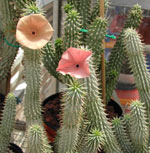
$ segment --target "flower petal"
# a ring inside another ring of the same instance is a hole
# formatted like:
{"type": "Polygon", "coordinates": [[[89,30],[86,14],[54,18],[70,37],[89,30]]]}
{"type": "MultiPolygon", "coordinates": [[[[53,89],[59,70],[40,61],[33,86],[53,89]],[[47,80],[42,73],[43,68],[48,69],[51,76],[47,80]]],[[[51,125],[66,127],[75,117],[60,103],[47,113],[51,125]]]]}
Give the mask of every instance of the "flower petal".
{"type": "Polygon", "coordinates": [[[18,23],[17,25],[16,34],[16,38],[18,42],[22,45],[31,49],[39,49],[43,48],[50,39],[52,36],[54,31],[52,27],[48,22],[46,18],[40,14],[31,14],[33,15],[26,16],[21,18],[18,23]]]}
{"type": "Polygon", "coordinates": [[[88,60],[90,57],[92,53],[91,51],[87,51],[79,49],[74,48],[70,48],[68,49],[64,52],[60,61],[59,62],[58,68],[55,70],[58,71],[64,75],[67,74],[71,75],[73,77],[80,78],[84,78],[89,76],[90,74],[89,66],[88,61],[88,60]]]}

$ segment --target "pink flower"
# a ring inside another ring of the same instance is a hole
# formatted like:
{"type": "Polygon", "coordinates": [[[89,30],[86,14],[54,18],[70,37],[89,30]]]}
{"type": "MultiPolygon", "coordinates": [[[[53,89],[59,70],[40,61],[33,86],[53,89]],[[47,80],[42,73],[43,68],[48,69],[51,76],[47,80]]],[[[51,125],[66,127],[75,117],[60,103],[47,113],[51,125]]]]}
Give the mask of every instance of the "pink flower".
{"type": "Polygon", "coordinates": [[[92,52],[91,51],[87,51],[80,49],[74,48],[70,47],[72,48],[68,48],[63,54],[60,61],[59,62],[58,68],[55,70],[58,71],[64,75],[67,74],[71,75],[72,77],[79,78],[84,78],[89,76],[90,74],[89,66],[88,61],[92,54],[92,52]]]}

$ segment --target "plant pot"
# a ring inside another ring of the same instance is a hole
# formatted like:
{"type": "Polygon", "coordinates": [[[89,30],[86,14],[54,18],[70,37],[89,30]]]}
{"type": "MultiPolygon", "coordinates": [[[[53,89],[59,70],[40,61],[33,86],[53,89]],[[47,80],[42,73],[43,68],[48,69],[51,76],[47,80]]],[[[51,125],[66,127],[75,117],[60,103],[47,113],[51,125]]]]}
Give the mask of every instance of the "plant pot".
{"type": "MultiPolygon", "coordinates": [[[[44,127],[47,133],[47,134],[49,141],[53,143],[55,139],[56,133],[60,126],[61,111],[61,105],[60,107],[61,101],[61,100],[63,93],[62,92],[55,94],[51,96],[50,96],[44,100],[42,104],[43,112],[44,127]]],[[[115,117],[120,117],[123,113],[123,112],[121,108],[116,102],[111,99],[106,107],[106,112],[108,115],[107,117],[111,119],[115,117]]]]}
{"type": "Polygon", "coordinates": [[[4,95],[0,93],[0,121],[1,123],[2,113],[4,106],[4,102],[5,96],[4,95]]]}
{"type": "Polygon", "coordinates": [[[51,96],[50,96],[43,101],[42,105],[43,113],[42,112],[44,123],[44,127],[47,133],[47,134],[49,141],[53,143],[55,139],[56,133],[60,126],[60,119],[61,109],[60,102],[61,104],[60,100],[61,98],[63,93],[59,93],[55,94],[51,96]]]}
{"type": "Polygon", "coordinates": [[[13,143],[10,143],[9,149],[12,151],[14,152],[12,153],[23,153],[22,149],[20,147],[13,143]]]}

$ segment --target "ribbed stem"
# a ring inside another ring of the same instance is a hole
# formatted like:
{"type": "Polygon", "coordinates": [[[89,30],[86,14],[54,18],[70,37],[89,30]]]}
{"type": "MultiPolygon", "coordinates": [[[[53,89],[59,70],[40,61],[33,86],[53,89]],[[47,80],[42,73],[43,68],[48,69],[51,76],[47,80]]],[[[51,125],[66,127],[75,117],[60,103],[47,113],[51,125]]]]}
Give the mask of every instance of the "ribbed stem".
{"type": "Polygon", "coordinates": [[[142,103],[139,101],[133,101],[131,105],[131,122],[130,120],[131,124],[131,136],[132,140],[135,145],[135,149],[136,151],[134,152],[139,153],[147,153],[148,147],[147,149],[148,137],[148,125],[146,115],[145,108],[144,108],[142,103]]]}
{"type": "Polygon", "coordinates": [[[2,119],[0,127],[0,152],[2,153],[6,153],[8,150],[9,145],[11,137],[11,134],[13,130],[15,122],[16,108],[16,104],[17,104],[15,96],[11,93],[9,93],[6,99],[6,101],[5,105],[2,119]]]}
{"type": "Polygon", "coordinates": [[[88,48],[92,50],[94,58],[94,64],[98,65],[99,67],[100,63],[100,61],[101,57],[100,59],[101,54],[104,50],[102,46],[104,38],[105,38],[106,30],[107,26],[107,22],[106,19],[104,19],[99,17],[98,16],[90,26],[89,29],[89,34],[87,40],[87,42],[88,48]]]}
{"type": "Polygon", "coordinates": [[[7,0],[1,0],[0,5],[1,16],[0,17],[1,22],[0,24],[0,28],[2,32],[0,36],[1,38],[1,46],[4,46],[0,48],[0,58],[1,56],[0,65],[0,80],[1,80],[5,79],[8,75],[10,71],[14,60],[17,53],[18,48],[11,46],[3,40],[4,36],[6,41],[10,43],[10,44],[17,45],[16,40],[14,34],[15,30],[16,22],[14,21],[16,13],[14,9],[13,10],[14,5],[13,1],[7,0]]]}
{"type": "Polygon", "coordinates": [[[131,118],[130,114],[125,114],[122,119],[122,122],[124,126],[126,132],[129,138],[130,138],[130,133],[131,135],[130,128],[131,124],[130,123],[131,118]]]}
{"type": "Polygon", "coordinates": [[[51,147],[48,143],[47,136],[46,138],[45,132],[42,126],[38,124],[32,124],[34,125],[30,125],[27,130],[27,146],[28,144],[27,151],[30,153],[52,153],[51,147]]]}
{"type": "MultiPolygon", "coordinates": [[[[97,0],[97,1],[94,5],[93,9],[92,10],[91,17],[91,21],[94,21],[98,16],[99,18],[99,13],[100,15],[99,10],[100,12],[99,3],[100,5],[99,0],[97,0]]],[[[110,1],[109,3],[110,0],[104,0],[105,14],[108,14],[106,13],[110,5],[110,1]]]]}
{"type": "Polygon", "coordinates": [[[75,151],[78,139],[78,136],[80,124],[82,118],[83,106],[84,103],[83,98],[84,93],[82,87],[84,85],[80,85],[78,82],[74,81],[75,82],[70,83],[63,97],[63,102],[62,106],[63,110],[62,122],[62,126],[60,130],[59,131],[60,136],[58,142],[58,153],[66,153],[66,152],[70,153],[74,151],[75,151]]]}
{"type": "Polygon", "coordinates": [[[77,11],[73,10],[72,10],[68,12],[65,22],[64,35],[63,43],[63,47],[64,51],[68,48],[72,47],[76,47],[77,48],[80,44],[80,35],[81,23],[79,15],[77,11]]]}
{"type": "Polygon", "coordinates": [[[25,80],[27,84],[27,86],[25,96],[25,101],[24,99],[25,105],[25,116],[28,124],[29,124],[35,121],[41,121],[41,105],[39,97],[40,86],[41,80],[41,53],[42,52],[33,50],[27,49],[24,50],[25,72],[25,80]]]}
{"type": "Polygon", "coordinates": [[[126,47],[126,51],[129,61],[130,66],[132,70],[135,80],[136,86],[138,90],[140,95],[140,99],[142,103],[143,103],[146,108],[147,112],[147,117],[149,121],[149,135],[150,133],[150,102],[149,104],[150,98],[150,85],[149,87],[150,82],[150,78],[148,77],[150,74],[147,69],[146,66],[146,62],[143,50],[143,46],[141,42],[140,37],[137,32],[133,29],[130,28],[125,31],[125,38],[124,42],[126,47]]]}
{"type": "Polygon", "coordinates": [[[68,3],[74,6],[75,9],[78,10],[81,2],[81,0],[67,0],[68,3]]]}
{"type": "Polygon", "coordinates": [[[101,149],[105,142],[104,135],[103,133],[98,130],[94,129],[89,133],[87,135],[87,139],[86,137],[85,143],[86,145],[82,149],[80,153],[95,153],[99,150],[101,149]]]}
{"type": "MultiPolygon", "coordinates": [[[[78,6],[78,11],[81,17],[81,21],[82,25],[81,28],[84,29],[88,30],[88,27],[90,23],[91,9],[91,0],[82,0],[80,3],[79,8],[78,6]]],[[[86,32],[82,32],[81,35],[81,43],[82,45],[86,45],[87,32],[86,34],[86,32]]]]}
{"type": "Polygon", "coordinates": [[[55,71],[57,70],[56,69],[58,65],[58,61],[59,59],[57,58],[60,58],[56,56],[54,47],[53,47],[51,42],[47,42],[49,43],[44,47],[43,52],[44,56],[43,57],[43,61],[44,65],[50,74],[52,75],[57,79],[61,81],[62,81],[59,73],[55,71]]]}
{"type": "Polygon", "coordinates": [[[101,99],[99,95],[98,81],[96,75],[95,70],[93,67],[92,61],[90,61],[90,67],[91,75],[90,77],[85,79],[85,85],[87,90],[86,107],[88,118],[90,120],[91,124],[92,127],[97,129],[103,132],[104,134],[105,141],[104,148],[107,153],[122,153],[122,152],[120,148],[117,143],[117,141],[114,135],[112,130],[111,125],[106,116],[104,106],[101,99]]]}
{"type": "MultiPolygon", "coordinates": [[[[10,46],[5,42],[3,41],[5,40],[2,40],[2,44],[3,44],[2,48],[0,50],[0,58],[1,56],[0,65],[0,81],[6,78],[8,75],[11,69],[11,67],[16,56],[17,52],[18,49],[14,47],[10,46]]],[[[6,38],[8,42],[12,44],[17,46],[19,44],[15,42],[17,41],[16,40],[13,35],[8,35],[6,38]]]]}
{"type": "Polygon", "coordinates": [[[47,153],[52,153],[50,145],[49,147],[48,145],[48,141],[46,138],[46,134],[43,128],[42,123],[42,119],[41,112],[42,112],[41,108],[41,104],[40,100],[39,95],[41,80],[41,55],[42,55],[41,51],[33,50],[32,50],[25,48],[24,51],[24,57],[25,65],[24,63],[25,71],[25,80],[27,84],[26,92],[24,100],[25,104],[24,112],[25,114],[27,125],[28,130],[27,137],[29,143],[27,148],[28,148],[30,153],[36,153],[34,152],[41,153],[46,153],[45,150],[47,148],[47,153]],[[49,148],[45,147],[46,146],[48,146],[48,147],[49,148]]]}
{"type": "Polygon", "coordinates": [[[114,118],[112,122],[113,128],[113,130],[117,139],[118,142],[124,153],[134,153],[134,149],[132,144],[127,134],[123,124],[121,120],[122,119],[116,118],[114,118]]]}
{"type": "MultiPolygon", "coordinates": [[[[125,53],[124,38],[123,32],[122,31],[119,36],[116,43],[110,55],[108,63],[106,66],[106,83],[107,81],[106,88],[106,101],[108,102],[110,99],[112,95],[114,89],[115,89],[117,82],[122,66],[122,65],[126,58],[125,53]]],[[[131,10],[129,13],[127,20],[124,27],[123,31],[127,28],[132,27],[135,29],[140,25],[142,17],[142,11],[140,6],[139,5],[135,5],[131,10]]]]}

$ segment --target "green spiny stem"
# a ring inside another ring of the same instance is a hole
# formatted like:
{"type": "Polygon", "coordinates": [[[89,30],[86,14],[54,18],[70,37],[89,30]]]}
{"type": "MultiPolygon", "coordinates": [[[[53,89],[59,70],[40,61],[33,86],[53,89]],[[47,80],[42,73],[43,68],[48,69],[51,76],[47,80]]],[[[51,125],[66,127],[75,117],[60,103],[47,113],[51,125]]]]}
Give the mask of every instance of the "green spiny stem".
{"type": "MultiPolygon", "coordinates": [[[[80,3],[79,8],[78,6],[78,11],[81,17],[81,19],[82,27],[80,28],[84,29],[88,29],[88,27],[90,23],[91,9],[91,0],[82,0],[80,3]]],[[[82,45],[86,45],[86,43],[87,33],[83,32],[81,34],[81,43],[82,45]]]]}
{"type": "MultiPolygon", "coordinates": [[[[100,11],[99,4],[99,0],[97,0],[97,1],[94,5],[93,9],[92,10],[91,17],[91,21],[93,21],[98,17],[100,16],[99,9],[100,11]]],[[[110,0],[104,0],[105,14],[106,14],[108,7],[109,9],[110,4],[110,0]]]]}
{"type": "Polygon", "coordinates": [[[78,47],[80,44],[80,35],[81,23],[79,15],[77,11],[73,10],[72,10],[68,12],[65,22],[64,37],[63,45],[64,51],[68,48],[73,47],[78,47]]]}
{"type": "MultiPolygon", "coordinates": [[[[143,47],[142,43],[141,42],[140,37],[136,31],[134,29],[130,28],[131,29],[127,29],[124,34],[125,39],[124,42],[126,47],[126,51],[129,61],[130,66],[132,70],[135,80],[136,86],[139,92],[141,101],[144,105],[145,106],[147,111],[147,115],[150,124],[150,120],[149,118],[150,116],[150,103],[149,105],[150,97],[150,88],[149,86],[150,82],[150,78],[148,77],[150,73],[148,71],[146,67],[146,61],[144,56],[143,47]]],[[[150,134],[150,125],[149,123],[149,132],[150,134]]]]}
{"type": "Polygon", "coordinates": [[[74,6],[75,9],[78,10],[81,2],[80,0],[67,0],[68,3],[74,6]]]}
{"type": "Polygon", "coordinates": [[[125,114],[122,119],[122,122],[126,132],[129,138],[130,138],[130,125],[131,127],[130,121],[131,117],[130,114],[125,114]]]}
{"type": "Polygon", "coordinates": [[[37,51],[28,49],[25,48],[24,52],[24,56],[25,66],[24,64],[25,70],[25,80],[27,84],[26,92],[25,97],[25,115],[27,122],[27,123],[31,124],[29,123],[39,120],[41,121],[41,106],[39,97],[39,93],[41,80],[41,51],[37,51]]]}
{"type": "Polygon", "coordinates": [[[11,68],[12,65],[14,60],[17,53],[17,49],[5,43],[4,38],[4,36],[6,40],[12,44],[17,45],[16,40],[14,35],[16,23],[14,20],[16,13],[12,6],[14,6],[13,1],[7,0],[2,0],[0,4],[1,15],[0,17],[1,21],[0,28],[2,32],[0,36],[1,38],[0,37],[1,42],[1,46],[4,46],[0,48],[0,58],[1,56],[0,65],[0,72],[1,72],[0,76],[0,80],[2,80],[6,78],[10,72],[11,68]]]}
{"type": "Polygon", "coordinates": [[[129,139],[123,124],[121,120],[122,119],[116,118],[114,118],[112,122],[113,128],[113,130],[117,139],[118,142],[123,151],[123,152],[128,153],[134,153],[134,149],[132,144],[130,140],[131,139],[129,139]]]}
{"type": "Polygon", "coordinates": [[[57,56],[56,56],[54,47],[53,47],[51,42],[47,42],[49,43],[43,48],[44,57],[43,55],[43,61],[44,65],[50,74],[52,75],[57,79],[62,82],[60,75],[57,71],[56,73],[56,69],[58,65],[58,63],[60,58],[57,56]]]}
{"type": "Polygon", "coordinates": [[[101,151],[100,150],[104,144],[105,143],[104,134],[98,130],[94,129],[89,133],[87,134],[87,138],[85,144],[86,142],[85,148],[83,148],[83,150],[79,153],[96,153],[97,151],[101,151]]]}
{"type": "Polygon", "coordinates": [[[150,98],[149,93],[150,95],[150,88],[149,86],[150,82],[150,78],[148,77],[150,73],[148,71],[146,65],[146,61],[144,55],[143,49],[143,45],[141,42],[140,37],[136,31],[134,29],[130,28],[124,32],[124,42],[126,49],[127,56],[129,60],[130,68],[131,68],[135,79],[136,87],[138,88],[140,96],[141,101],[143,102],[146,107],[148,112],[149,112],[150,108],[150,104],[149,102],[150,98]]]}
{"type": "MultiPolygon", "coordinates": [[[[16,56],[17,52],[18,49],[14,48],[15,47],[10,46],[7,44],[2,40],[3,47],[0,50],[0,58],[1,56],[0,65],[0,81],[6,78],[10,72],[11,68],[11,67],[16,56]]],[[[12,44],[17,45],[19,44],[17,43],[16,42],[16,41],[14,37],[15,36],[9,35],[5,38],[12,44]]]]}
{"type": "Polygon", "coordinates": [[[48,141],[47,141],[45,132],[42,126],[42,119],[41,112],[42,112],[41,108],[41,104],[40,100],[39,95],[41,80],[41,65],[42,55],[42,51],[35,50],[31,50],[26,48],[24,48],[24,57],[25,65],[24,63],[25,71],[25,80],[27,84],[26,92],[24,100],[25,103],[24,110],[25,115],[27,124],[27,128],[29,129],[28,134],[28,148],[30,153],[36,153],[34,152],[41,153],[52,153],[50,145],[48,148],[48,141]]]}
{"type": "Polygon", "coordinates": [[[104,106],[101,99],[99,95],[99,88],[98,81],[96,75],[95,70],[92,63],[92,60],[90,60],[90,69],[91,73],[90,77],[85,79],[85,85],[87,90],[86,107],[88,118],[90,120],[91,124],[92,127],[97,129],[103,132],[104,134],[105,141],[104,148],[107,153],[122,153],[122,152],[113,133],[110,122],[108,120],[106,116],[106,115],[105,111],[104,106]]]}
{"type": "Polygon", "coordinates": [[[44,11],[40,8],[38,6],[37,8],[36,1],[37,0],[30,0],[25,6],[23,10],[22,9],[22,13],[23,11],[22,16],[24,16],[32,14],[40,14],[45,15],[44,11]]]}
{"type": "Polygon", "coordinates": [[[79,139],[77,145],[76,151],[79,153],[84,152],[82,151],[86,148],[87,144],[87,135],[88,135],[91,128],[90,123],[87,119],[87,115],[86,117],[85,112],[84,110],[83,115],[81,122],[79,133],[79,139]]]}
{"type": "Polygon", "coordinates": [[[100,65],[101,54],[104,50],[102,46],[104,38],[105,38],[106,30],[107,26],[107,22],[106,19],[100,18],[102,17],[97,17],[94,21],[89,27],[89,34],[87,40],[87,42],[88,48],[92,50],[94,58],[94,64],[99,65],[100,65]]]}
{"type": "Polygon", "coordinates": [[[122,66],[123,63],[126,58],[125,53],[124,38],[123,32],[126,28],[133,27],[135,30],[140,25],[142,17],[142,11],[140,6],[138,5],[136,5],[131,9],[126,22],[123,30],[120,34],[114,47],[110,55],[108,63],[106,66],[106,83],[107,81],[106,88],[106,101],[108,102],[110,99],[112,95],[114,89],[115,89],[117,82],[122,66]],[[109,72],[115,72],[115,75],[113,75],[109,72]]]}
{"type": "Polygon", "coordinates": [[[55,52],[56,56],[55,54],[56,57],[54,57],[58,59],[57,60],[58,63],[61,58],[63,51],[63,40],[61,38],[57,38],[55,41],[55,52]]]}
{"type": "Polygon", "coordinates": [[[68,152],[70,153],[74,151],[75,151],[78,139],[78,136],[80,124],[82,118],[82,114],[84,101],[83,102],[84,94],[82,87],[83,86],[82,84],[80,85],[77,81],[73,81],[75,82],[70,83],[63,97],[63,102],[62,106],[63,110],[62,125],[62,126],[59,133],[60,134],[58,146],[58,153],[64,153],[68,152]]]}
{"type": "Polygon", "coordinates": [[[27,130],[27,144],[29,147],[27,149],[28,152],[31,153],[52,153],[51,147],[48,143],[47,136],[46,138],[45,132],[42,126],[38,124],[32,124],[34,125],[30,125],[27,130]]]}
{"type": "Polygon", "coordinates": [[[9,93],[6,99],[6,103],[5,103],[3,115],[0,127],[0,152],[2,153],[6,153],[8,150],[9,145],[11,137],[11,134],[13,130],[15,122],[16,108],[16,104],[17,104],[15,96],[11,93],[9,93]]]}
{"type": "Polygon", "coordinates": [[[147,153],[148,136],[148,125],[147,121],[145,108],[144,108],[142,103],[139,101],[133,101],[131,105],[131,118],[130,123],[131,121],[131,128],[130,126],[131,130],[130,129],[131,133],[131,136],[132,140],[135,145],[136,153],[147,153]]]}

